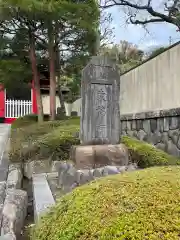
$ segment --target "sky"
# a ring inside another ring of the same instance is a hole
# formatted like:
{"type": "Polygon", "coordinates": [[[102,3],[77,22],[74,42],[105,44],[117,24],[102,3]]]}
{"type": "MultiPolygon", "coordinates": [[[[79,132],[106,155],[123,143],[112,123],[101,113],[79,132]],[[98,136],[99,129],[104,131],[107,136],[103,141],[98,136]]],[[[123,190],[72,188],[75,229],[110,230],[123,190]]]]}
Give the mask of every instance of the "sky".
{"type": "Polygon", "coordinates": [[[115,37],[111,40],[115,43],[119,43],[120,40],[126,40],[129,42],[136,44],[141,49],[145,51],[155,47],[164,46],[166,46],[170,44],[170,36],[171,38],[171,42],[172,44],[180,40],[180,32],[176,32],[177,27],[175,27],[171,24],[166,23],[156,24],[154,23],[147,26],[147,30],[143,29],[143,27],[130,24],[129,25],[125,23],[125,16],[124,12],[114,7],[109,9],[108,8],[108,12],[112,14],[113,22],[112,20],[111,27],[114,28],[113,32],[115,37]]]}

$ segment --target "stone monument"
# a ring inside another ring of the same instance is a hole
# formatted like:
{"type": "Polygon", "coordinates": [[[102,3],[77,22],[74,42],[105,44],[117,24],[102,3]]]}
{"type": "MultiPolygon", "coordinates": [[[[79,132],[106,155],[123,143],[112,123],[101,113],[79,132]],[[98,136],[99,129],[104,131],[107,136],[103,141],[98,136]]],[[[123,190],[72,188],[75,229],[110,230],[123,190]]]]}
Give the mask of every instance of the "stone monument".
{"type": "Polygon", "coordinates": [[[73,146],[71,154],[71,158],[75,163],[77,168],[95,168],[107,165],[127,165],[129,161],[128,158],[128,151],[123,144],[119,144],[120,140],[120,112],[119,108],[120,86],[120,75],[116,64],[110,60],[107,56],[94,56],[87,66],[82,71],[81,94],[81,110],[80,133],[81,146],[73,146]]]}
{"type": "Polygon", "coordinates": [[[86,144],[95,143],[99,144],[106,143],[115,144],[119,143],[120,131],[120,117],[119,106],[120,84],[120,76],[116,64],[111,61],[108,57],[104,56],[94,56],[91,60],[87,66],[83,69],[82,74],[81,90],[82,104],[81,116],[80,137],[82,144],[86,144]]]}

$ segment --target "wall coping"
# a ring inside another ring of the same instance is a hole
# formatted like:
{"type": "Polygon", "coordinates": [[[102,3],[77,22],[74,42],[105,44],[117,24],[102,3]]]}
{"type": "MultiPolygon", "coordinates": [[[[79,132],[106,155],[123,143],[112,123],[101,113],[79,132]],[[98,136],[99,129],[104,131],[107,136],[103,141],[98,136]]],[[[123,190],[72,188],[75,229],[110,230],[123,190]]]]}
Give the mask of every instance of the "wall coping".
{"type": "Polygon", "coordinates": [[[180,116],[180,108],[174,108],[172,109],[160,110],[144,112],[129,114],[124,114],[120,115],[120,120],[123,121],[131,120],[146,119],[156,118],[165,117],[180,116]]]}
{"type": "Polygon", "coordinates": [[[180,41],[177,42],[167,47],[165,47],[165,49],[163,51],[156,55],[152,57],[150,57],[142,61],[142,62],[135,66],[122,73],[121,76],[122,76],[131,71],[150,61],[157,57],[160,57],[158,56],[166,52],[180,44],[180,41]]]}

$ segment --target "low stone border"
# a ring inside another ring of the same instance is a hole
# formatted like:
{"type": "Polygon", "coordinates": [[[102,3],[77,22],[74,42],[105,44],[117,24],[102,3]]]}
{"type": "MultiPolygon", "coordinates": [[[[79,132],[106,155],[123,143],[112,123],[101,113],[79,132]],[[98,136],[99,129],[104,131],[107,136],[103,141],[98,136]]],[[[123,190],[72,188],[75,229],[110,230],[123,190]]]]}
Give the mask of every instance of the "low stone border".
{"type": "Polygon", "coordinates": [[[72,191],[74,188],[87,183],[95,179],[109,175],[123,173],[127,171],[133,171],[137,169],[137,165],[133,164],[126,166],[106,166],[99,168],[89,170],[85,169],[79,170],[75,169],[74,165],[67,162],[61,162],[59,169],[59,172],[38,174],[34,174],[32,179],[33,181],[33,191],[34,207],[34,211],[35,221],[37,222],[40,217],[47,212],[49,208],[55,204],[55,201],[52,193],[50,187],[48,180],[54,177],[58,179],[58,189],[62,189],[62,195],[72,191]]]}
{"type": "Polygon", "coordinates": [[[28,199],[27,194],[25,191],[18,189],[8,189],[6,192],[6,196],[2,213],[2,218],[1,235],[4,235],[9,233],[13,233],[17,235],[21,235],[21,231],[24,226],[24,221],[27,213],[27,209],[28,199]]]}
{"type": "Polygon", "coordinates": [[[86,169],[78,170],[71,164],[66,162],[62,162],[59,168],[58,177],[58,182],[59,188],[64,192],[62,193],[67,193],[71,191],[76,187],[85,184],[98,178],[107,176],[108,175],[123,173],[127,171],[133,171],[138,169],[136,168],[138,168],[136,164],[132,164],[125,166],[112,166],[112,165],[94,169],[86,169]]]}
{"type": "Polygon", "coordinates": [[[45,174],[37,174],[33,175],[32,182],[33,180],[33,189],[34,207],[34,213],[35,221],[37,221],[41,215],[45,213],[49,207],[55,204],[55,200],[54,199],[48,183],[47,178],[47,174],[43,173],[45,174]]]}
{"type": "Polygon", "coordinates": [[[17,163],[13,164],[11,164],[9,165],[9,169],[7,178],[6,187],[8,189],[13,189],[13,188],[17,189],[21,189],[22,181],[23,177],[21,164],[17,163]]]}
{"type": "Polygon", "coordinates": [[[32,179],[33,174],[39,174],[44,173],[57,172],[59,168],[60,162],[61,161],[53,161],[49,159],[46,160],[40,161],[29,161],[25,162],[23,167],[24,171],[23,173],[25,177],[29,178],[27,179],[32,179]]]}
{"type": "Polygon", "coordinates": [[[0,159],[0,215],[1,233],[0,240],[16,240],[16,235],[20,235],[23,227],[24,227],[24,221],[26,216],[27,206],[27,193],[21,189],[22,179],[23,178],[21,164],[9,164],[8,152],[9,148],[10,141],[9,137],[10,131],[10,125],[5,125],[1,126],[4,132],[1,135],[0,159]]]}

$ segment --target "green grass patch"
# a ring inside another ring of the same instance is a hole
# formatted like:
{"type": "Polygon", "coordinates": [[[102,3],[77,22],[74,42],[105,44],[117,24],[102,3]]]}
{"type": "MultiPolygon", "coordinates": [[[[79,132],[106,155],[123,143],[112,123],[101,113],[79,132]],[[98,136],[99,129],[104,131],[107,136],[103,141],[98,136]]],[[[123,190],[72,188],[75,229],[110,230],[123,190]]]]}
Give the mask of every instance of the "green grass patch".
{"type": "Polygon", "coordinates": [[[68,194],[59,200],[55,206],[51,208],[47,214],[43,217],[33,229],[31,239],[35,240],[114,240],[134,239],[135,240],[179,240],[180,224],[180,196],[179,192],[180,186],[180,167],[176,166],[172,167],[155,167],[128,173],[122,175],[120,174],[106,177],[77,188],[72,193],[68,194]]]}
{"type": "Polygon", "coordinates": [[[21,127],[22,129],[22,127],[30,125],[36,123],[38,119],[37,115],[33,114],[29,114],[31,115],[26,115],[22,117],[17,118],[11,125],[11,128],[14,129],[21,127]]]}
{"type": "MultiPolygon", "coordinates": [[[[30,125],[38,122],[38,116],[35,114],[29,114],[31,115],[26,115],[22,117],[17,118],[15,121],[14,120],[11,126],[12,129],[22,128],[23,127],[28,126],[30,125]]],[[[44,115],[44,121],[49,121],[49,115],[45,114],[47,115],[44,115]]],[[[67,120],[71,118],[71,117],[62,116],[64,117],[61,117],[65,120],[67,120]]],[[[58,119],[56,120],[60,120],[62,119],[58,119]]]]}
{"type": "Polygon", "coordinates": [[[180,165],[180,159],[170,155],[152,145],[147,143],[130,137],[124,136],[123,135],[121,142],[125,144],[128,148],[129,152],[133,162],[137,163],[139,167],[144,168],[154,166],[174,165],[180,165]]]}
{"type": "Polygon", "coordinates": [[[14,162],[21,161],[19,162],[30,160],[40,160],[50,158],[53,160],[59,159],[67,160],[69,157],[69,151],[72,145],[79,144],[79,138],[74,137],[75,133],[79,131],[79,117],[70,117],[69,119],[58,121],[50,121],[44,122],[40,124],[36,123],[16,129],[12,128],[11,135],[11,141],[10,160],[14,162]]]}

